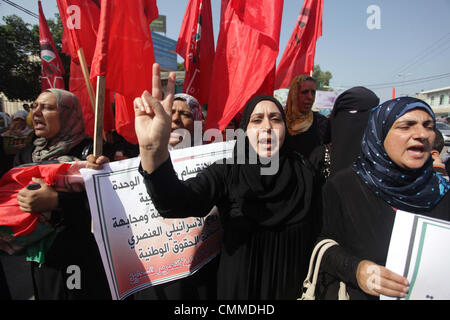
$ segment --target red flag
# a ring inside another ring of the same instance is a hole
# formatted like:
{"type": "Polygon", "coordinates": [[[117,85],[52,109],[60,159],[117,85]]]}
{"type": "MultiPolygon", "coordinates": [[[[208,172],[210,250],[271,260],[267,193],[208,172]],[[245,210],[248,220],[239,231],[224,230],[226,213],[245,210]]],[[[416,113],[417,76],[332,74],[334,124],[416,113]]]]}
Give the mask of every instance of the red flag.
{"type": "Polygon", "coordinates": [[[131,143],[136,143],[137,139],[134,131],[123,129],[134,125],[134,119],[120,118],[133,110],[133,99],[141,95],[144,90],[152,90],[152,66],[155,60],[150,29],[150,23],[159,15],[155,0],[101,0],[101,7],[100,22],[97,41],[90,74],[91,80],[95,80],[98,75],[105,75],[106,88],[125,97],[126,104],[120,103],[116,105],[116,122],[117,132],[131,143]],[[130,125],[117,127],[117,122],[122,124],[131,121],[130,125]],[[127,108],[119,112],[118,108],[127,108]]]}
{"type": "Polygon", "coordinates": [[[71,163],[60,163],[56,164],[41,165],[13,168],[2,176],[0,180],[0,226],[4,226],[9,227],[15,236],[28,235],[35,229],[38,221],[38,215],[34,213],[23,212],[20,208],[17,199],[18,192],[29,184],[33,184],[32,177],[41,178],[49,185],[53,185],[58,174],[63,174],[71,167],[71,163]]]}
{"type": "Polygon", "coordinates": [[[129,142],[133,144],[138,144],[137,138],[135,134],[135,128],[134,124],[135,116],[133,106],[134,97],[126,97],[120,94],[116,93],[115,96],[115,120],[116,131],[121,135],[129,142]]]}
{"type": "Polygon", "coordinates": [[[300,74],[310,74],[314,67],[314,59],[317,39],[322,36],[322,22],[323,0],[305,0],[304,4],[293,32],[288,42],[282,57],[277,68],[276,73],[275,89],[284,88],[288,88],[294,77],[300,74]]]}
{"type": "Polygon", "coordinates": [[[396,95],[395,90],[395,86],[392,90],[392,99],[395,99],[396,95]]]}
{"type": "Polygon", "coordinates": [[[63,26],[62,51],[63,52],[71,56],[72,61],[79,62],[78,54],[77,53],[78,49],[83,48],[84,53],[88,66],[91,65],[96,43],[97,34],[100,17],[100,4],[99,0],[57,0],[60,15],[63,26]]]}
{"type": "MultiPolygon", "coordinates": [[[[85,131],[90,137],[94,137],[95,115],[93,109],[91,105],[90,98],[87,90],[85,81],[82,73],[81,66],[72,59],[70,71],[69,91],[76,95],[79,99],[81,104],[83,114],[83,118],[85,126],[85,131]]],[[[104,112],[104,131],[106,132],[114,129],[114,117],[111,105],[114,100],[111,96],[111,94],[107,94],[105,103],[104,112]]]]}
{"type": "Polygon", "coordinates": [[[229,2],[231,0],[221,0],[221,11],[220,20],[220,24],[223,24],[224,20],[225,13],[229,2]]]}
{"type": "Polygon", "coordinates": [[[38,0],[39,14],[39,26],[40,46],[42,67],[41,80],[42,91],[51,88],[65,89],[63,78],[64,70],[62,63],[58,54],[44,14],[42,9],[41,2],[38,0]]]}
{"type": "Polygon", "coordinates": [[[279,41],[283,4],[283,0],[265,0],[257,1],[231,0],[228,5],[223,23],[219,34],[211,82],[214,86],[211,89],[206,122],[206,129],[213,128],[223,130],[235,115],[244,107],[246,102],[254,96],[263,93],[273,95],[273,86],[275,66],[279,48],[279,41]]]}
{"type": "Polygon", "coordinates": [[[177,44],[176,51],[185,61],[185,77],[183,91],[184,92],[193,96],[202,104],[207,104],[210,90],[211,71],[214,59],[214,41],[211,8],[210,0],[190,0],[186,10],[183,22],[177,44]]]}
{"type": "MultiPolygon", "coordinates": [[[[69,84],[69,90],[79,98],[83,112],[83,118],[85,126],[85,131],[89,136],[93,137],[95,120],[93,109],[82,71],[78,54],[78,49],[83,48],[85,59],[88,68],[91,65],[96,43],[97,34],[100,17],[100,4],[99,0],[57,0],[57,2],[63,26],[62,51],[71,56],[71,68],[69,84]]],[[[114,121],[111,108],[105,104],[104,130],[114,129],[114,121]]]]}

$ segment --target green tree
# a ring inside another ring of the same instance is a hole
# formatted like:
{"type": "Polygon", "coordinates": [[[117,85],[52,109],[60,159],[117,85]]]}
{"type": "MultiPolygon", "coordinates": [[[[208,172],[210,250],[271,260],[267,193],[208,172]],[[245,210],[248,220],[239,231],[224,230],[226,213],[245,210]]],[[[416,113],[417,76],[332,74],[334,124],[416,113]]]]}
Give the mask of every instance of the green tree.
{"type": "Polygon", "coordinates": [[[181,62],[177,63],[177,70],[180,71],[185,71],[184,62],[181,62]]]}
{"type": "MultiPolygon", "coordinates": [[[[9,99],[30,100],[34,100],[41,91],[41,85],[40,80],[41,70],[39,36],[39,28],[38,24],[32,25],[24,22],[21,18],[16,15],[11,15],[3,18],[4,25],[0,25],[0,92],[3,92],[9,99]]],[[[62,61],[66,72],[65,79],[67,89],[70,69],[70,57],[61,54],[62,32],[63,28],[59,15],[55,15],[55,20],[47,20],[49,28],[62,61]]]]}
{"type": "Polygon", "coordinates": [[[320,65],[315,65],[314,68],[312,77],[316,80],[317,88],[317,90],[327,91],[329,90],[328,86],[332,76],[331,72],[327,71],[322,71],[320,67],[320,65]]]}

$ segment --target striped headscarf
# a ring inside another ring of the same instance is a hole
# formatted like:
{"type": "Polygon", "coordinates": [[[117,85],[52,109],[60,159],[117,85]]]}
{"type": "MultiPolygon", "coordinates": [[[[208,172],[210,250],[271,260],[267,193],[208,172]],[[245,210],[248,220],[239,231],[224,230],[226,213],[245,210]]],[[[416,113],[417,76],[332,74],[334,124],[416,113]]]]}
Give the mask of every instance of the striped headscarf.
{"type": "Polygon", "coordinates": [[[43,92],[49,92],[55,95],[57,102],[57,108],[59,116],[60,127],[60,131],[55,137],[48,139],[42,137],[38,138],[34,141],[35,148],[32,155],[33,162],[40,162],[48,160],[57,160],[60,162],[67,162],[81,160],[77,158],[66,154],[82,141],[88,137],[84,131],[84,124],[80,102],[76,95],[68,91],[60,89],[48,89],[43,92]]]}

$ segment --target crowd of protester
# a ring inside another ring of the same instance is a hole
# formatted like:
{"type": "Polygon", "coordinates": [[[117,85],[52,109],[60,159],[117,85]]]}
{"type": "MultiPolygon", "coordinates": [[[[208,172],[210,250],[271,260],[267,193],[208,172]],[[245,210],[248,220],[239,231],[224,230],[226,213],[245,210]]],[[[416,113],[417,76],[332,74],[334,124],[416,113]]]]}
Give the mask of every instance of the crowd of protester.
{"type": "MultiPolygon", "coordinates": [[[[42,92],[28,109],[20,110],[10,116],[0,112],[1,175],[15,167],[86,160],[90,168],[98,169],[106,162],[141,156],[139,172],[158,212],[165,218],[204,217],[213,209],[218,210],[223,230],[220,254],[193,275],[139,291],[127,299],[144,300],[289,299],[300,297],[312,250],[318,241],[329,237],[341,244],[328,250],[324,258],[320,298],[335,297],[336,283],[344,280],[351,299],[376,299],[381,294],[403,298],[408,290],[408,280],[385,268],[389,241],[397,209],[450,221],[450,202],[448,178],[449,163],[440,158],[444,148],[442,136],[435,128],[436,117],[428,104],[416,98],[402,97],[380,103],[375,93],[365,87],[354,87],[339,95],[329,118],[312,110],[316,92],[316,79],[301,74],[292,80],[285,108],[273,96],[259,95],[249,100],[227,129],[241,129],[246,133],[244,155],[234,148],[232,163],[214,163],[186,181],[178,180],[171,162],[170,150],[196,145],[193,122],[205,120],[201,105],[189,94],[175,94],[174,77],[169,77],[163,100],[161,83],[154,83],[153,93],[145,92],[134,100],[137,145],[132,145],[115,132],[110,134],[112,144],[105,142],[103,156],[93,157],[92,139],[85,134],[80,102],[75,95],[65,90],[53,89],[42,92]],[[276,173],[264,176],[260,170],[276,158],[278,167],[276,173]],[[374,267],[381,269],[372,280],[380,286],[368,286],[369,269],[374,267]],[[179,129],[189,132],[191,141],[187,141],[179,129]]],[[[41,257],[27,259],[35,299],[112,299],[96,241],[91,230],[91,214],[85,190],[61,191],[36,178],[35,187],[19,190],[17,200],[22,211],[37,214],[56,230],[40,240],[41,257]],[[67,267],[78,265],[83,272],[81,288],[74,290],[67,287],[67,267]]],[[[0,298],[9,299],[8,276],[0,264],[0,298]]],[[[154,79],[159,79],[159,69],[154,69],[154,79]]]]}

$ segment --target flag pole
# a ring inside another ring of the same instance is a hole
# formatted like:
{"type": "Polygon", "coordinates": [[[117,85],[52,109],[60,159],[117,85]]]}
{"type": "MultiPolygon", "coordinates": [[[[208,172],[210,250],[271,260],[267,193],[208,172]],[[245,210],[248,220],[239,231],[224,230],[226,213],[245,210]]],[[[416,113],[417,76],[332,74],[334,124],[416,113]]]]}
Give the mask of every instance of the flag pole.
{"type": "Polygon", "coordinates": [[[105,76],[101,75],[97,77],[97,89],[95,109],[94,145],[94,156],[97,157],[102,155],[103,139],[103,128],[104,114],[105,92],[105,76]]]}
{"type": "Polygon", "coordinates": [[[85,82],[89,96],[92,108],[95,113],[95,97],[93,88],[89,78],[89,72],[87,64],[85,57],[83,48],[80,47],[77,52],[80,62],[80,64],[85,82]]]}

